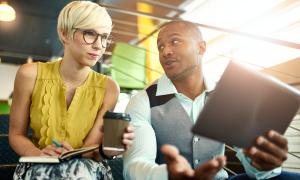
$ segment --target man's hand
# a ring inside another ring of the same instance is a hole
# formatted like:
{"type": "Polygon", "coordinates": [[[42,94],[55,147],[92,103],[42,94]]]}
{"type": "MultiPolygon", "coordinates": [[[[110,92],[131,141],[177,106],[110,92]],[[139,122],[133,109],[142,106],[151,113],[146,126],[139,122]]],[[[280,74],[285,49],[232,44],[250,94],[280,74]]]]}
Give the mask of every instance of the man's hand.
{"type": "Polygon", "coordinates": [[[265,138],[264,136],[259,136],[256,140],[256,145],[244,150],[244,152],[252,161],[252,165],[259,170],[264,171],[272,170],[273,169],[281,166],[286,159],[287,159],[288,145],[287,139],[280,134],[273,130],[271,130],[266,134],[265,138]]]}
{"type": "Polygon", "coordinates": [[[123,135],[122,143],[124,144],[126,150],[128,150],[128,148],[132,145],[134,137],[134,128],[132,126],[128,126],[125,131],[123,135]]]}
{"type": "MultiPolygon", "coordinates": [[[[134,128],[132,126],[128,126],[125,130],[124,134],[123,132],[122,143],[123,143],[125,147],[125,151],[132,145],[134,137],[134,128]]],[[[105,155],[110,156],[116,156],[121,154],[124,152],[109,150],[103,150],[105,154],[105,155]]]]}
{"type": "Polygon", "coordinates": [[[161,151],[165,156],[165,158],[167,166],[169,178],[170,180],[181,179],[192,179],[195,175],[195,173],[188,162],[184,157],[180,155],[178,150],[176,147],[169,145],[164,145],[163,147],[162,145],[161,151]]]}
{"type": "Polygon", "coordinates": [[[209,180],[214,179],[214,178],[219,171],[226,165],[226,157],[224,156],[220,156],[208,161],[204,164],[198,167],[195,171],[195,179],[198,180],[209,180]]]}
{"type": "Polygon", "coordinates": [[[162,153],[165,155],[168,172],[169,178],[171,180],[179,180],[183,179],[192,180],[210,180],[214,178],[214,177],[221,168],[225,166],[226,160],[225,156],[221,156],[215,159],[211,160],[200,166],[195,170],[193,170],[188,162],[184,157],[180,155],[178,150],[176,147],[169,145],[164,145],[161,149],[162,153]]]}

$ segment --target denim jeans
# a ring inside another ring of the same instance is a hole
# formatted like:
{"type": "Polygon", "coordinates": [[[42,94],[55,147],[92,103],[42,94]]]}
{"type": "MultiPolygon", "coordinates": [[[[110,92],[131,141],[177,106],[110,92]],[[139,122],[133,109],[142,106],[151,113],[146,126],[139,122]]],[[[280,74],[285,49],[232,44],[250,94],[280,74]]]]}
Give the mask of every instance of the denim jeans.
{"type": "MultiPolygon", "coordinates": [[[[283,172],[279,175],[275,177],[269,179],[272,180],[300,180],[300,175],[299,173],[295,173],[291,172],[281,171],[283,172]]],[[[254,180],[254,179],[247,176],[247,174],[237,174],[239,175],[231,176],[227,179],[229,180],[254,180]]]]}

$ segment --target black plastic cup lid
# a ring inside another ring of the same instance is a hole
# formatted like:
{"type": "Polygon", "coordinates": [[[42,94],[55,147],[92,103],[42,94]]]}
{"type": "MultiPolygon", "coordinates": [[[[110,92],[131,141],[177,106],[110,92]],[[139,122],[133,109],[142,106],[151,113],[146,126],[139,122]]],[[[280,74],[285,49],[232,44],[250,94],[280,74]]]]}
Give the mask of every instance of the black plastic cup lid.
{"type": "Polygon", "coordinates": [[[120,119],[128,121],[132,120],[131,119],[130,115],[126,113],[119,113],[111,112],[107,111],[104,116],[104,118],[111,119],[118,119],[116,120],[120,119]]]}

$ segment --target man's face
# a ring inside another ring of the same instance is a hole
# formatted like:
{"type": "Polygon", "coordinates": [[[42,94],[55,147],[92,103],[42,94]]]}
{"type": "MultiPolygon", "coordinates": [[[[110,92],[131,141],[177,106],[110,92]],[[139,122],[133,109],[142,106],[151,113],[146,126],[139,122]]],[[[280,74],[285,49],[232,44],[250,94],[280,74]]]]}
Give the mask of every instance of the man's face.
{"type": "Polygon", "coordinates": [[[195,33],[197,33],[192,30],[187,26],[181,23],[173,23],[175,24],[170,24],[162,28],[158,36],[157,46],[158,46],[160,62],[167,76],[172,80],[183,78],[195,71],[195,69],[200,68],[200,64],[201,56],[204,53],[205,47],[204,45],[204,50],[201,50],[201,41],[195,33]]]}

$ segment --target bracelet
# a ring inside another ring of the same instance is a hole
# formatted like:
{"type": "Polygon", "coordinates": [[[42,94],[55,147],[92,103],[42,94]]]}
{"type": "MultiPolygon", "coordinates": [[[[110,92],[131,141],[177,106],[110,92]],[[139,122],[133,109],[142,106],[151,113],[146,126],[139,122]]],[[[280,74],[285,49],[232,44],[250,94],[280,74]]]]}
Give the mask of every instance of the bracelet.
{"type": "Polygon", "coordinates": [[[103,148],[101,144],[99,147],[99,152],[103,159],[109,159],[107,160],[115,159],[115,156],[110,157],[104,154],[103,148]]]}

